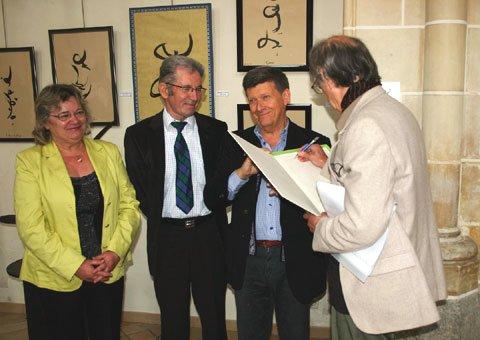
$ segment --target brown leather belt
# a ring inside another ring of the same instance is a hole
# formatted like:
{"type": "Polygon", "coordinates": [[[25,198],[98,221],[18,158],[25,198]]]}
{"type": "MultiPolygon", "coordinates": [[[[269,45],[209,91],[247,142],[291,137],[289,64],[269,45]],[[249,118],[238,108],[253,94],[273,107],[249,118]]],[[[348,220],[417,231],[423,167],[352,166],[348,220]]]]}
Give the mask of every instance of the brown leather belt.
{"type": "Polygon", "coordinates": [[[278,240],[257,240],[256,242],[256,246],[259,247],[267,248],[278,247],[282,246],[282,242],[278,240]]]}
{"type": "Polygon", "coordinates": [[[212,214],[207,215],[188,218],[183,219],[171,218],[163,218],[161,219],[162,223],[169,225],[184,227],[185,229],[189,229],[200,225],[208,220],[212,217],[212,214]]]}

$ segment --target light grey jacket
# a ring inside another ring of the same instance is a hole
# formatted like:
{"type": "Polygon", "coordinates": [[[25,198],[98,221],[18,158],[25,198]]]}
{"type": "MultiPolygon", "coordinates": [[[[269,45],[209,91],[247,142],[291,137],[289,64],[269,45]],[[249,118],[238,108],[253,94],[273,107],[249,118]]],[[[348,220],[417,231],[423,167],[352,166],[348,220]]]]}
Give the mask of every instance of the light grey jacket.
{"type": "Polygon", "coordinates": [[[385,246],[371,276],[363,283],[347,270],[340,265],[340,278],[345,300],[352,319],[359,329],[367,333],[378,334],[419,327],[438,321],[439,317],[435,301],[446,298],[446,288],[437,230],[435,224],[423,137],[415,118],[408,109],[389,95],[378,85],[355,100],[342,114],[337,124],[339,132],[337,144],[333,147],[328,166],[332,183],[339,183],[346,188],[345,210],[341,215],[323,220],[317,225],[313,241],[313,249],[322,252],[344,252],[362,249],[372,244],[390,227],[385,246]],[[393,204],[398,205],[392,216],[393,204]]]}

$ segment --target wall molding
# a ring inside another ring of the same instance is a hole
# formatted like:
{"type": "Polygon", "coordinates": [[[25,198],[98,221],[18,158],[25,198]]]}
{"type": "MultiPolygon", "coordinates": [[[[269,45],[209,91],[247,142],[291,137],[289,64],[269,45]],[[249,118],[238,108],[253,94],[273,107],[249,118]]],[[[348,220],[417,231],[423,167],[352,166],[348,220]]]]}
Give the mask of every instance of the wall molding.
{"type": "Polygon", "coordinates": [[[408,29],[424,29],[426,25],[385,25],[381,26],[369,25],[360,25],[358,26],[346,26],[342,28],[345,30],[389,30],[408,29]]]}

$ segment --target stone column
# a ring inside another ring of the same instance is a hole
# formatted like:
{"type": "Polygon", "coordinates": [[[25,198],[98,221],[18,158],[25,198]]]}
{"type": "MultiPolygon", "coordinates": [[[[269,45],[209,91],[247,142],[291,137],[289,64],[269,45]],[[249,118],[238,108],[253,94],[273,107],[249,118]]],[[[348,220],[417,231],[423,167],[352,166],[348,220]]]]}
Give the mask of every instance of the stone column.
{"type": "Polygon", "coordinates": [[[465,113],[464,120],[461,169],[461,182],[459,204],[459,226],[474,239],[477,245],[480,245],[480,0],[468,0],[467,20],[468,24],[467,28],[466,83],[465,113]]]}
{"type": "Polygon", "coordinates": [[[462,152],[462,128],[465,92],[465,61],[467,22],[467,0],[426,0],[424,83],[422,125],[426,144],[435,214],[440,235],[440,240],[447,282],[448,295],[460,295],[478,288],[478,270],[477,247],[470,237],[462,235],[458,226],[458,205],[462,152]]]}

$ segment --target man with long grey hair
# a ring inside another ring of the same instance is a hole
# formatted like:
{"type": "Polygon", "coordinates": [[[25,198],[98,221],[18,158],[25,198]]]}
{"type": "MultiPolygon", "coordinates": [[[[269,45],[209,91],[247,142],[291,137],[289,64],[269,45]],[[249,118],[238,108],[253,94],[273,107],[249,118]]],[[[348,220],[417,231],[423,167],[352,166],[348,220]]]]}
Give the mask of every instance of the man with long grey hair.
{"type": "Polygon", "coordinates": [[[345,187],[344,212],[336,216],[304,214],[310,229],[314,234],[313,249],[324,253],[338,253],[354,251],[368,247],[386,232],[386,242],[371,275],[363,282],[331,257],[328,272],[329,296],[332,307],[331,326],[333,339],[350,339],[393,338],[392,332],[424,326],[439,321],[439,315],[434,301],[446,298],[445,281],[428,177],[426,155],[422,134],[415,118],[406,107],[391,97],[382,89],[376,63],[364,43],[356,38],[344,36],[334,36],[316,43],[310,53],[310,72],[314,90],[325,95],[331,106],[341,114],[336,124],[338,131],[338,141],[333,148],[329,160],[316,145],[300,156],[321,167],[327,167],[331,181],[345,187]]]}

